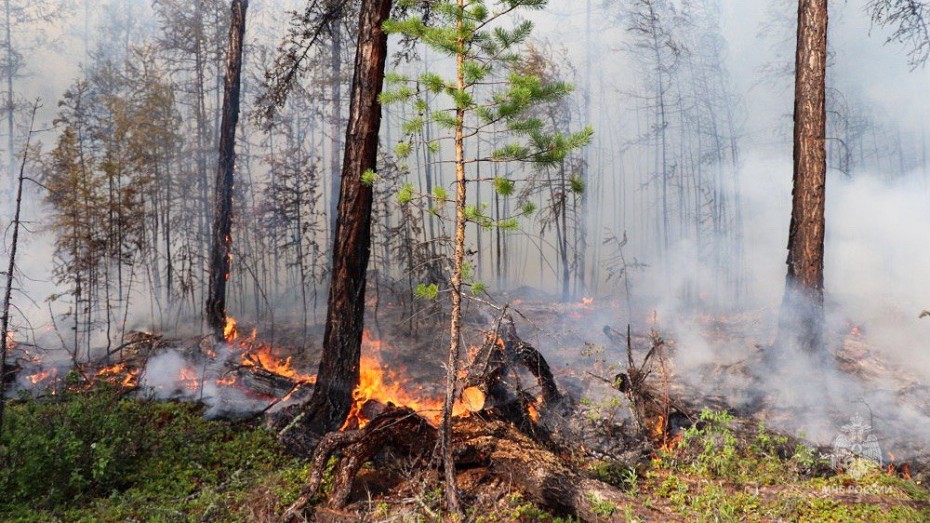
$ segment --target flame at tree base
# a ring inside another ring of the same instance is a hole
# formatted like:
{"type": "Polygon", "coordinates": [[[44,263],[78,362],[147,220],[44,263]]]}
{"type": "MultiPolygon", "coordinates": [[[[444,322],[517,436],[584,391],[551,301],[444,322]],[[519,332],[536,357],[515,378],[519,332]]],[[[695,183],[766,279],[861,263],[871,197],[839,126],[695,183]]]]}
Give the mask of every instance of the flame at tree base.
{"type": "MultiPolygon", "coordinates": [[[[292,357],[284,355],[271,344],[256,341],[257,334],[255,330],[248,336],[241,336],[236,318],[228,317],[224,328],[225,344],[208,347],[195,354],[167,347],[164,354],[174,353],[167,363],[157,357],[143,361],[129,360],[95,369],[87,368],[81,374],[88,379],[82,385],[70,387],[75,390],[89,389],[96,383],[105,383],[127,389],[145,388],[156,391],[163,397],[198,399],[195,393],[209,387],[238,388],[251,397],[286,402],[300,385],[316,383],[316,375],[302,373],[294,364],[292,357]],[[265,379],[270,375],[286,378],[295,386],[286,394],[277,389],[256,388],[252,382],[242,380],[243,370],[256,373],[265,379]]],[[[353,401],[343,429],[362,428],[388,405],[410,408],[438,427],[441,421],[443,405],[441,392],[419,384],[404,369],[393,368],[382,359],[383,342],[374,338],[364,331],[359,383],[352,395],[353,401]]],[[[461,398],[453,404],[453,417],[467,416],[484,408],[486,396],[479,388],[469,387],[461,392],[461,398]]],[[[39,363],[33,373],[25,378],[29,385],[36,386],[57,383],[58,368],[45,368],[39,363]]],[[[9,340],[13,333],[6,333],[9,340]]]]}
{"type": "MultiPolygon", "coordinates": [[[[363,355],[360,362],[360,375],[359,384],[353,392],[353,404],[341,430],[352,428],[362,428],[370,422],[364,407],[371,402],[376,402],[382,405],[393,405],[406,407],[416,412],[435,425],[441,424],[443,400],[428,398],[423,386],[418,386],[414,390],[410,389],[410,379],[401,372],[396,371],[372,356],[363,355]]],[[[465,416],[482,408],[485,402],[484,393],[475,387],[468,387],[462,393],[462,398],[454,404],[452,416],[465,416]]],[[[363,352],[380,355],[384,342],[373,338],[368,331],[363,331],[363,352]]]]}

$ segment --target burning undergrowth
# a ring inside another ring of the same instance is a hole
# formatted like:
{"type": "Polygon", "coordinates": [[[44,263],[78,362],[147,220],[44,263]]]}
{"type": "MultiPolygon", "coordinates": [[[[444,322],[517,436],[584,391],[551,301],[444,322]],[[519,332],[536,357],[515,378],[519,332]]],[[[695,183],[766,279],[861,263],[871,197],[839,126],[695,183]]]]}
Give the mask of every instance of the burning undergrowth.
{"type": "MultiPolygon", "coordinates": [[[[589,298],[572,304],[516,299],[509,315],[469,314],[469,339],[484,340],[469,349],[462,379],[465,390],[455,413],[460,484],[476,496],[500,495],[494,477],[520,478],[515,487],[541,503],[571,503],[571,510],[585,510],[585,499],[533,497],[532,475],[541,468],[571,484],[583,484],[626,506],[633,502],[600,483],[586,483],[590,466],[596,475],[624,485],[633,480],[649,484],[647,472],[658,461],[685,475],[706,458],[692,441],[727,441],[721,434],[734,438],[734,449],[759,461],[785,459],[800,478],[829,477],[851,465],[843,460],[832,465],[825,457],[875,442],[883,475],[926,479],[923,432],[908,431],[900,418],[909,409],[921,417],[925,389],[916,378],[874,352],[867,327],[848,322],[832,329],[834,377],[819,367],[825,391],[835,378],[859,384],[873,395],[848,402],[848,412],[831,403],[807,414],[775,385],[775,376],[764,379],[766,343],[774,327],[770,312],[760,311],[731,316],[700,316],[682,320],[662,311],[642,315],[628,331],[624,304],[589,298]],[[753,442],[760,438],[759,421],[780,440],[761,455],[753,442]],[[724,423],[706,413],[726,410],[736,415],[724,423]],[[811,431],[811,419],[823,426],[820,432],[811,431]]],[[[244,418],[279,412],[308,398],[314,384],[315,356],[270,343],[230,321],[223,344],[205,338],[177,341],[138,331],[96,362],[77,365],[22,342],[14,350],[16,388],[42,398],[106,383],[140,399],[171,399],[204,404],[208,418],[244,418]]],[[[361,379],[351,413],[342,430],[325,440],[334,454],[354,456],[335,470],[344,477],[332,504],[360,508],[364,494],[357,485],[375,489],[389,500],[416,487],[405,473],[391,476],[392,467],[412,467],[420,481],[436,471],[431,456],[440,408],[440,340],[407,337],[398,329],[364,335],[361,379]],[[355,464],[371,462],[371,470],[355,470],[355,464]],[[398,455],[410,457],[393,464],[398,455]]],[[[664,485],[649,485],[646,490],[663,491],[664,485]]],[[[332,454],[313,457],[328,463],[332,454]]]]}
{"type": "MultiPolygon", "coordinates": [[[[305,357],[296,362],[294,348],[278,347],[260,339],[256,328],[247,335],[241,334],[238,322],[230,317],[225,330],[226,342],[214,343],[209,336],[185,341],[167,339],[151,333],[135,332],[129,334],[123,344],[94,361],[77,363],[56,353],[33,345],[12,343],[11,358],[14,362],[7,377],[13,384],[10,394],[25,394],[40,398],[55,396],[64,388],[74,391],[89,389],[100,383],[121,387],[126,393],[149,399],[199,402],[207,406],[206,416],[232,419],[248,417],[278,410],[306,399],[312,393],[315,377],[310,370],[316,365],[305,357]]],[[[367,330],[363,336],[363,356],[361,361],[360,382],[353,394],[355,401],[344,429],[363,428],[371,417],[388,405],[406,406],[437,425],[441,414],[441,402],[436,370],[410,369],[403,363],[393,364],[385,361],[384,354],[397,351],[394,346],[373,337],[367,330]]],[[[465,415],[469,410],[465,403],[457,402],[455,415],[465,415]]]]}

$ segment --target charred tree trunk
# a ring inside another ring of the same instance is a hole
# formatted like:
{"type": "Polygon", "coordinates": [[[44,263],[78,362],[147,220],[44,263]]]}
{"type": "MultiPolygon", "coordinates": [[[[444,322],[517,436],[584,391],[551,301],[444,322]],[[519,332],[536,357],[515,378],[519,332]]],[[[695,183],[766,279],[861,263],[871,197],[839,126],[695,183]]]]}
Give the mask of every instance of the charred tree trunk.
{"type": "Polygon", "coordinates": [[[796,74],[794,121],[794,161],[793,202],[788,247],[786,289],[781,314],[778,345],[782,349],[792,347],[811,354],[821,352],[823,344],[823,281],[825,218],[826,154],[825,144],[826,126],[826,73],[828,10],[827,0],[800,0],[797,37],[796,74]]]}
{"type": "Polygon", "coordinates": [[[212,329],[217,340],[223,340],[226,320],[226,285],[229,275],[231,260],[231,239],[233,184],[235,157],[235,137],[239,116],[243,42],[245,30],[245,18],[249,0],[233,0],[227,59],[222,121],[214,205],[214,218],[210,264],[209,290],[206,305],[206,313],[208,324],[212,329]]]}
{"type": "Polygon", "coordinates": [[[0,310],[0,433],[2,433],[5,409],[5,399],[7,371],[6,359],[10,340],[8,336],[12,291],[14,280],[15,265],[19,236],[24,176],[24,172],[29,151],[35,115],[39,107],[38,100],[33,107],[32,114],[32,121],[23,154],[23,158],[16,184],[15,209],[12,224],[12,240],[9,261],[6,276],[6,286],[3,297],[2,310],[0,310]]]}
{"type": "Polygon", "coordinates": [[[345,143],[350,145],[345,150],[334,245],[333,265],[322,355],[313,396],[303,408],[304,417],[301,421],[304,427],[319,435],[340,428],[350,410],[353,391],[359,381],[361,344],[363,329],[366,275],[370,253],[373,188],[363,182],[364,172],[375,169],[381,116],[379,97],[383,84],[387,52],[387,36],[381,27],[391,12],[392,0],[373,0],[364,2],[361,10],[349,120],[345,143]]]}

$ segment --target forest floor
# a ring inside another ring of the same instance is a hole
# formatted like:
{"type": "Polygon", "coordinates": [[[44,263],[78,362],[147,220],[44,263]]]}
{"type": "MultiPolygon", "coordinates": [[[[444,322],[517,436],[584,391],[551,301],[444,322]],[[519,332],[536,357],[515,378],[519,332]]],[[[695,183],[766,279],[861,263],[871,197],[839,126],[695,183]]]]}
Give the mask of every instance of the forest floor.
{"type": "MultiPolygon", "coordinates": [[[[536,346],[549,360],[561,388],[575,399],[574,408],[555,432],[559,455],[572,469],[616,487],[626,496],[621,504],[592,499],[598,521],[930,521],[930,499],[926,464],[918,460],[876,463],[857,458],[839,470],[829,463],[828,449],[801,438],[798,434],[766,426],[783,415],[773,410],[749,412],[740,402],[725,401],[675,374],[677,355],[688,340],[665,340],[671,394],[686,396],[699,413],[700,422],[660,448],[647,444],[630,417],[628,399],[605,383],[623,366],[626,350],[598,333],[622,315],[619,304],[558,304],[528,296],[511,296],[521,314],[518,321],[521,337],[536,346]]],[[[289,456],[260,419],[237,421],[203,418],[207,407],[195,401],[155,401],[144,395],[128,395],[117,386],[99,382],[93,389],[67,390],[50,400],[24,398],[11,402],[0,443],[0,489],[6,493],[0,507],[0,520],[22,522],[225,521],[278,522],[286,509],[299,495],[309,473],[308,461],[289,456]]],[[[379,455],[361,468],[348,507],[335,511],[316,506],[311,521],[439,521],[444,510],[438,471],[379,455]]],[[[469,521],[575,521],[536,503],[516,485],[478,467],[459,471],[469,521]]],[[[392,341],[379,345],[381,363],[409,379],[409,387],[428,397],[440,389],[441,359],[427,355],[437,351],[424,326],[419,337],[412,338],[399,310],[392,322],[383,317],[371,336],[392,341]]],[[[755,356],[768,321],[764,313],[749,313],[736,317],[701,320],[733,361],[712,356],[701,368],[713,374],[740,372],[740,362],[755,356]]],[[[852,374],[879,379],[906,376],[867,357],[868,345],[855,331],[835,354],[852,374]]],[[[469,324],[475,337],[493,320],[492,315],[472,311],[469,324]]],[[[651,334],[644,329],[632,332],[636,358],[641,358],[651,334]]],[[[316,351],[307,350],[296,364],[311,368],[316,351]]],[[[662,319],[654,315],[640,322],[651,329],[660,327],[662,319]]],[[[285,330],[279,333],[279,341],[297,337],[285,330]]],[[[324,477],[324,494],[331,478],[324,477]]]]}
{"type": "MultiPolygon", "coordinates": [[[[53,404],[21,403],[12,407],[4,445],[11,454],[0,476],[6,495],[0,510],[0,520],[14,522],[191,522],[196,521],[275,522],[298,496],[309,471],[307,462],[288,456],[269,433],[258,424],[204,420],[197,404],[119,399],[110,391],[96,391],[53,404]]],[[[930,521],[930,494],[924,486],[866,462],[854,473],[833,473],[810,447],[798,446],[786,453],[783,439],[761,428],[751,436],[727,428],[733,420],[720,413],[707,415],[709,423],[672,450],[659,452],[640,466],[631,467],[606,460],[578,461],[588,474],[620,488],[629,495],[629,505],[601,504],[602,521],[930,521]]],[[[323,510],[316,514],[316,521],[438,521],[443,509],[436,474],[423,473],[404,478],[401,464],[370,463],[359,476],[353,503],[339,513],[323,510]]],[[[481,470],[462,471],[460,481],[468,496],[468,521],[568,521],[527,500],[519,490],[505,483],[478,486],[481,470]]]]}

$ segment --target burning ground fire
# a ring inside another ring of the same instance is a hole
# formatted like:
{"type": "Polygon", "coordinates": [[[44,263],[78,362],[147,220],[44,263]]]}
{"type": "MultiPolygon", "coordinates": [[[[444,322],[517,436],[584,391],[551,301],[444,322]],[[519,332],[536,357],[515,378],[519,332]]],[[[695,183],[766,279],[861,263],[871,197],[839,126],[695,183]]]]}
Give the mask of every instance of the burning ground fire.
{"type": "MultiPolygon", "coordinates": [[[[291,356],[281,356],[280,351],[270,344],[259,341],[254,330],[247,336],[241,335],[237,320],[229,317],[224,330],[225,343],[209,347],[182,357],[181,350],[167,350],[177,354],[167,363],[156,360],[165,354],[160,353],[142,361],[129,360],[95,369],[84,367],[78,371],[88,382],[82,388],[96,381],[129,389],[144,388],[152,390],[160,397],[183,398],[201,400],[214,395],[224,396],[223,390],[237,390],[256,402],[285,401],[303,385],[312,385],[316,379],[315,375],[305,373],[296,368],[291,356]],[[260,374],[264,379],[279,380],[293,385],[289,392],[279,390],[274,394],[243,382],[248,376],[260,374]]],[[[422,385],[416,386],[404,370],[392,368],[383,362],[382,350],[390,346],[365,331],[363,335],[360,383],[353,393],[354,401],[344,429],[364,427],[379,409],[391,404],[412,409],[437,425],[441,419],[442,399],[431,395],[422,385]]],[[[62,383],[58,379],[59,369],[54,367],[44,368],[38,359],[34,370],[23,382],[28,388],[39,386],[53,390],[62,383]]],[[[463,391],[463,398],[454,405],[453,416],[461,416],[480,409],[486,400],[481,390],[470,388],[463,391]]]]}
{"type": "MultiPolygon", "coordinates": [[[[372,356],[362,355],[359,385],[353,393],[354,402],[343,429],[351,427],[363,428],[370,420],[366,413],[366,406],[374,402],[383,405],[391,404],[408,407],[438,425],[441,419],[442,401],[438,399],[428,399],[421,386],[416,392],[409,391],[405,385],[411,381],[400,372],[394,371],[372,356]]],[[[463,393],[463,398],[453,406],[453,416],[462,416],[480,408],[484,402],[484,395],[477,388],[468,388],[463,393]]],[[[373,339],[366,330],[363,334],[363,352],[380,355],[384,343],[379,340],[373,339]]]]}

